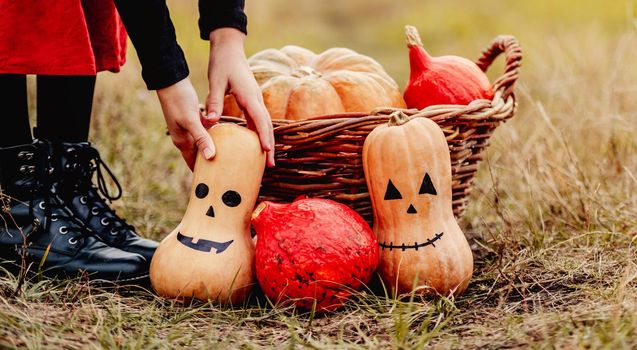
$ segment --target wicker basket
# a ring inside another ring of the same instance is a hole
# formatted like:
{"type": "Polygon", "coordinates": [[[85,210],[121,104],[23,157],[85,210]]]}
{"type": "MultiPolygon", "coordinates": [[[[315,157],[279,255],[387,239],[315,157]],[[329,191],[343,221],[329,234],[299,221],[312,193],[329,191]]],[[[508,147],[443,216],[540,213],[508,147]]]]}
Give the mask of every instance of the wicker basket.
{"type": "MultiPolygon", "coordinates": [[[[372,211],[362,165],[362,149],[366,136],[379,124],[386,123],[392,113],[404,113],[413,118],[426,117],[436,122],[445,133],[449,147],[452,164],[453,209],[457,219],[462,216],[466,208],[473,181],[489,139],[495,128],[515,114],[517,103],[513,88],[518,77],[522,54],[517,40],[511,36],[498,36],[485,51],[476,63],[484,72],[502,52],[505,57],[505,73],[494,82],[494,100],[477,100],[467,105],[438,105],[419,110],[409,110],[390,108],[376,109],[369,113],[354,113],[324,116],[301,121],[273,120],[274,132],[276,140],[276,167],[265,171],[259,198],[265,200],[289,202],[301,195],[332,199],[349,205],[371,223],[372,211]]],[[[231,117],[222,117],[223,121],[245,125],[245,120],[231,117]]]]}

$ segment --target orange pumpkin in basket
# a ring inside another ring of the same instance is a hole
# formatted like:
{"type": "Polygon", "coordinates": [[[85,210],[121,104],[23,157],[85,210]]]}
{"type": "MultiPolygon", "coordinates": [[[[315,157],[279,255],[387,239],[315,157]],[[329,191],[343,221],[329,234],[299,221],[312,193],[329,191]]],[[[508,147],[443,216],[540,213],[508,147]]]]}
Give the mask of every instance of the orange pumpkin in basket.
{"type": "MultiPolygon", "coordinates": [[[[388,75],[380,64],[371,58],[346,48],[331,48],[319,54],[298,46],[288,45],[279,50],[267,49],[257,53],[249,59],[249,64],[262,91],[265,104],[270,114],[271,118],[297,120],[323,115],[351,112],[367,112],[377,107],[406,107],[396,82],[388,75]]],[[[232,95],[227,95],[224,104],[224,115],[241,117],[243,115],[232,95]]]]}
{"type": "Polygon", "coordinates": [[[415,290],[419,293],[461,294],[466,288],[473,272],[473,259],[470,247],[453,214],[452,205],[452,184],[450,154],[444,134],[436,123],[426,118],[410,119],[399,111],[392,115],[388,124],[380,125],[371,132],[365,141],[363,152],[363,166],[374,213],[374,229],[380,248],[379,273],[384,283],[395,293],[400,294],[415,290]]]}

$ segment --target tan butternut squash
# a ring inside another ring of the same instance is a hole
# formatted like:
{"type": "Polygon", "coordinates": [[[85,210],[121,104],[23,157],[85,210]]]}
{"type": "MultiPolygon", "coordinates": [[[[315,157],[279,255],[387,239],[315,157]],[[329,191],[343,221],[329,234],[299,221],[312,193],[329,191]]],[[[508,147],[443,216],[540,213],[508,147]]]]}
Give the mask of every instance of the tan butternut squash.
{"type": "Polygon", "coordinates": [[[254,260],[254,245],[250,232],[250,216],[256,202],[265,164],[265,155],[261,148],[258,137],[253,131],[233,124],[219,124],[208,130],[215,143],[217,153],[213,160],[207,160],[198,154],[196,162],[190,198],[184,217],[176,229],[162,241],[151,262],[150,277],[152,286],[159,295],[176,299],[194,298],[222,303],[243,301],[255,283],[254,260]]]}
{"type": "Polygon", "coordinates": [[[400,111],[392,115],[388,124],[380,125],[371,132],[364,143],[363,160],[365,174],[374,212],[374,229],[380,248],[379,273],[385,284],[395,293],[401,294],[415,290],[420,293],[461,294],[466,288],[473,272],[473,256],[467,241],[455,219],[452,209],[451,164],[448,146],[444,134],[435,122],[425,118],[416,118],[411,120],[400,111]]]}

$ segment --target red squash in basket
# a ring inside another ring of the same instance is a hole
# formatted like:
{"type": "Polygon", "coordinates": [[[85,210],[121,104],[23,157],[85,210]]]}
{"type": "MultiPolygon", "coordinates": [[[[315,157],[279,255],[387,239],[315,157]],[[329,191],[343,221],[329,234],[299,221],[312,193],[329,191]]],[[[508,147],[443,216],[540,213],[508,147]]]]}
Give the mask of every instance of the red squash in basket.
{"type": "Polygon", "coordinates": [[[256,275],[263,291],[273,302],[285,304],[291,302],[301,309],[311,310],[316,301],[316,312],[332,311],[340,307],[351,294],[352,290],[356,290],[369,281],[377,267],[379,254],[377,241],[372,231],[364,219],[347,206],[330,200],[301,198],[289,204],[278,204],[266,201],[260,204],[255,210],[252,216],[252,223],[257,233],[256,256],[256,275]]]}
{"type": "Polygon", "coordinates": [[[431,57],[423,47],[417,29],[412,26],[406,26],[407,44],[409,49],[410,69],[410,77],[404,92],[404,99],[408,107],[420,109],[433,105],[444,105],[448,104],[465,105],[477,99],[493,99],[493,89],[486,74],[473,62],[465,58],[457,56],[451,56],[431,57]]]}

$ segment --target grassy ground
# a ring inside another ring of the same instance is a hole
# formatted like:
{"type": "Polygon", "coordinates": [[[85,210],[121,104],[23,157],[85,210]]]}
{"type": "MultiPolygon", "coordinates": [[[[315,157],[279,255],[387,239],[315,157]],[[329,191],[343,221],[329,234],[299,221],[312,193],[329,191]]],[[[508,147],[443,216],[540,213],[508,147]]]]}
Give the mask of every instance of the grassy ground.
{"type": "MultiPolygon", "coordinates": [[[[147,293],[115,293],[96,289],[82,282],[29,281],[15,294],[17,281],[9,276],[0,279],[0,347],[59,348],[162,348],[169,347],[240,348],[280,347],[293,348],[418,348],[427,345],[438,348],[637,348],[637,133],[637,12],[634,1],[556,0],[521,1],[451,0],[443,2],[403,1],[294,1],[249,1],[250,35],[247,44],[248,55],[264,48],[296,43],[319,51],[332,46],[347,46],[377,58],[402,87],[409,72],[402,37],[403,24],[416,24],[432,55],[454,53],[473,58],[498,33],[511,33],[521,40],[525,54],[523,73],[517,89],[520,106],[518,115],[495,133],[487,160],[482,165],[469,209],[461,224],[472,239],[476,272],[467,293],[455,300],[440,299],[403,301],[362,293],[341,312],[320,317],[292,314],[282,309],[253,306],[225,309],[210,305],[178,306],[147,293]]],[[[144,89],[134,53],[121,75],[100,75],[91,136],[124,185],[126,197],[115,205],[145,236],[160,239],[181,220],[191,176],[167,137],[156,98],[144,89]]],[[[196,40],[196,4],[174,1],[170,2],[180,39],[191,64],[192,78],[202,99],[206,92],[206,43],[196,40]]],[[[501,61],[489,74],[496,78],[501,61]]]]}

